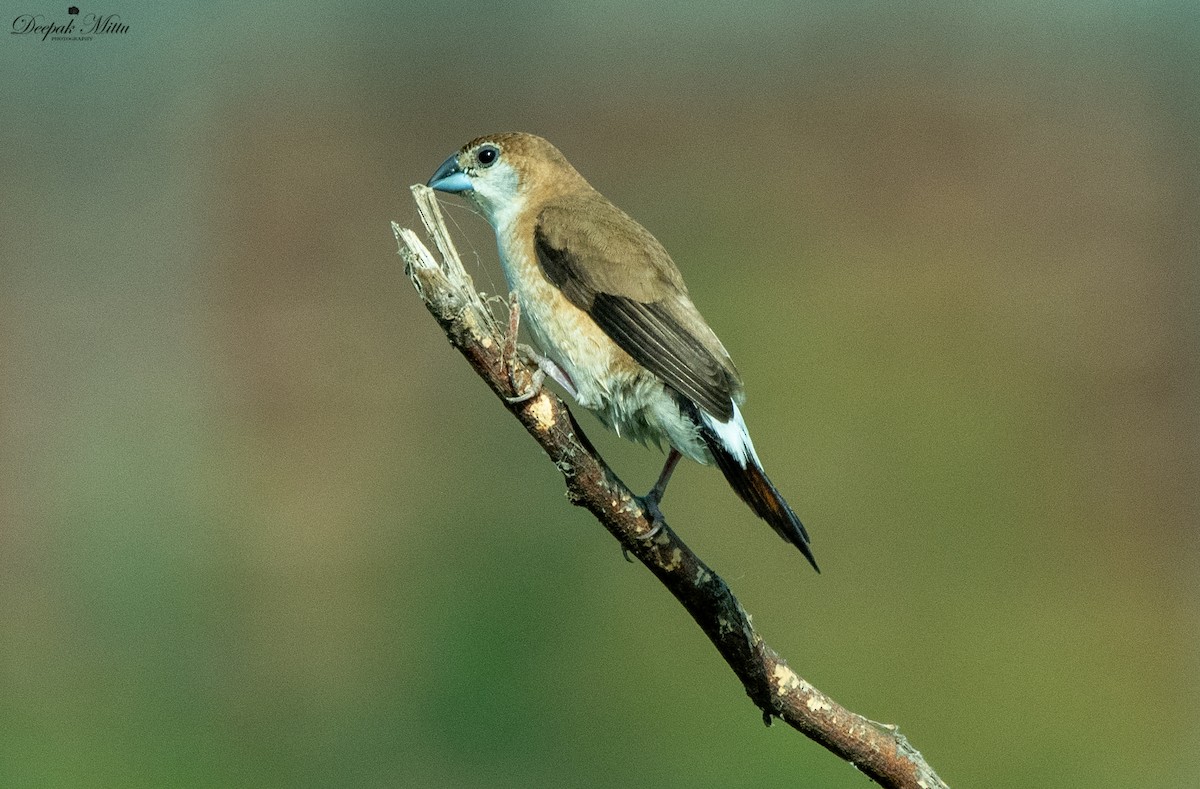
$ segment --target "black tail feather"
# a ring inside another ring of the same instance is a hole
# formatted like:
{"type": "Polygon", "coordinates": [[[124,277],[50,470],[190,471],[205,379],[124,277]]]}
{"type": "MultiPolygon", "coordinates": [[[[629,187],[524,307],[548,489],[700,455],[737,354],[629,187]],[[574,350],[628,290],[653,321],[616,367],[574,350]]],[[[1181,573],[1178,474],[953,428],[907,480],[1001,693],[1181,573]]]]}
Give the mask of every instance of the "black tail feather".
{"type": "Polygon", "coordinates": [[[715,433],[700,419],[696,419],[700,429],[700,433],[716,463],[730,485],[739,496],[758,516],[764,520],[786,541],[796,546],[819,574],[820,569],[810,548],[810,538],[802,523],[770,480],[755,462],[753,457],[747,457],[745,467],[729,451],[715,433]]]}

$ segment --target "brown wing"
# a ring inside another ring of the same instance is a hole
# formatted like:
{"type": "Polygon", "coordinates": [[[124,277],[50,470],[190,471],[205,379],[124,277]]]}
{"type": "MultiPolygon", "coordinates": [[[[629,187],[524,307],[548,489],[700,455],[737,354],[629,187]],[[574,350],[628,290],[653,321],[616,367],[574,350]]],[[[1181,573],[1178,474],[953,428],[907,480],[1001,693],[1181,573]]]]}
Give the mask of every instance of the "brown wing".
{"type": "Polygon", "coordinates": [[[726,351],[692,304],[678,271],[655,237],[597,193],[558,200],[541,211],[535,229],[535,250],[544,275],[576,306],[585,311],[618,346],[677,391],[723,422],[732,418],[734,397],[740,400],[741,382],[726,351]]]}

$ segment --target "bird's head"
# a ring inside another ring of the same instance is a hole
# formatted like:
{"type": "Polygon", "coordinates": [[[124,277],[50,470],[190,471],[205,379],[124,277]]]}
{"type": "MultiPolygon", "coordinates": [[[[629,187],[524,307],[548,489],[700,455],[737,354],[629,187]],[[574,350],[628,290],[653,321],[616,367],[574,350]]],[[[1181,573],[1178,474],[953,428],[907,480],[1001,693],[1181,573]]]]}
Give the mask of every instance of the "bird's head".
{"type": "Polygon", "coordinates": [[[426,184],[433,189],[451,193],[462,193],[481,209],[490,223],[498,228],[520,212],[529,200],[539,201],[563,190],[576,188],[587,183],[553,145],[539,136],[523,133],[503,133],[483,136],[471,141],[445,160],[426,184]]]}

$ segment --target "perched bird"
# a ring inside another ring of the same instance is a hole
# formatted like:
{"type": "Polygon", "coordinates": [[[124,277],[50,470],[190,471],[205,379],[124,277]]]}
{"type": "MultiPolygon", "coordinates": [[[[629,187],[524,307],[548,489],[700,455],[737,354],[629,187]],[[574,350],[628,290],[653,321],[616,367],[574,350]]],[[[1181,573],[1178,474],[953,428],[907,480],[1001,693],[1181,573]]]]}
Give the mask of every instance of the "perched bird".
{"type": "Polygon", "coordinates": [[[540,369],[620,435],[648,444],[669,444],[669,455],[656,485],[641,501],[658,527],[662,518],[658,505],[681,454],[703,464],[715,463],[737,494],[786,541],[796,546],[817,570],[806,529],[763,471],[738,405],[744,401],[743,385],[727,351],[695,307],[675,263],[653,235],[594,189],[550,142],[528,133],[503,133],[476,138],[447,159],[427,183],[434,190],[463,194],[479,209],[494,229],[507,284],[516,296],[519,313],[544,357],[536,357],[540,369]]]}

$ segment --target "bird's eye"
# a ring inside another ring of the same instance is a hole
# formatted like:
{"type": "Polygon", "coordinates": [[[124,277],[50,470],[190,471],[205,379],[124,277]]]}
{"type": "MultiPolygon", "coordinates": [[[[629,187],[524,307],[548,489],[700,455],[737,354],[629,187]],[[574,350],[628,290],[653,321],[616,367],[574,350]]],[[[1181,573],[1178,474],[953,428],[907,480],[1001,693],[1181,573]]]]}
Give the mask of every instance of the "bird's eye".
{"type": "Polygon", "coordinates": [[[487,167],[493,164],[498,158],[500,153],[498,148],[492,145],[484,145],[476,153],[475,158],[482,167],[487,167]]]}

